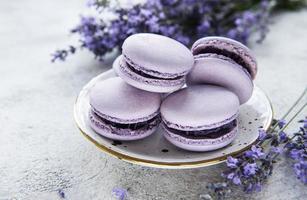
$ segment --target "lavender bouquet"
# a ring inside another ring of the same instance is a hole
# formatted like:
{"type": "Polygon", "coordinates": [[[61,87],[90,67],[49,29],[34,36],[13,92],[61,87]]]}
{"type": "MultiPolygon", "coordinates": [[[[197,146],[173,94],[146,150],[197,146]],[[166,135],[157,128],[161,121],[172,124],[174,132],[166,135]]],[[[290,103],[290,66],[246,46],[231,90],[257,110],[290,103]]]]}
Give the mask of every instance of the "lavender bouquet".
{"type": "Polygon", "coordinates": [[[239,156],[233,157],[232,156],[228,157],[226,162],[227,168],[221,175],[225,181],[209,184],[208,187],[213,193],[203,195],[201,199],[221,199],[225,199],[234,187],[239,187],[248,193],[261,191],[263,185],[273,173],[273,170],[279,156],[284,155],[293,160],[293,166],[294,174],[303,184],[307,185],[307,115],[305,118],[298,121],[298,130],[292,134],[284,132],[286,128],[307,106],[306,100],[303,104],[287,123],[285,120],[299,103],[303,99],[307,93],[307,89],[306,87],[302,94],[288,111],[282,118],[281,120],[275,120],[270,129],[266,132],[260,128],[258,142],[249,149],[239,156]]]}
{"type": "Polygon", "coordinates": [[[146,0],[142,3],[139,3],[123,7],[118,1],[98,0],[91,0],[87,3],[90,7],[95,9],[96,17],[90,16],[82,16],[80,22],[71,32],[79,36],[79,46],[70,46],[66,49],[58,50],[52,55],[52,61],[59,60],[65,60],[68,55],[75,53],[77,49],[87,49],[94,54],[95,58],[102,60],[106,54],[119,48],[123,42],[129,35],[141,32],[149,32],[161,34],[175,39],[190,47],[192,42],[201,37],[212,35],[225,36],[240,41],[245,44],[247,44],[252,34],[257,35],[256,39],[259,43],[264,39],[267,32],[268,32],[269,18],[273,10],[283,8],[296,8],[304,5],[305,0],[254,0],[232,1],[228,0],[212,1],[182,0],[146,0]],[[108,20],[103,17],[107,14],[112,14],[113,18],[108,20]]]}

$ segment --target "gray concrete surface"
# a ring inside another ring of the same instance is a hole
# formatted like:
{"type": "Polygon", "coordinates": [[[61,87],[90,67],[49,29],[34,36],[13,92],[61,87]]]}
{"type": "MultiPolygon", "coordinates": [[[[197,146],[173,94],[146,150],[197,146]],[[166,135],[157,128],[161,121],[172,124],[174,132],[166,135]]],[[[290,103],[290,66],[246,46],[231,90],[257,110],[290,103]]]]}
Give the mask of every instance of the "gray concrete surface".
{"type": "MultiPolygon", "coordinates": [[[[166,199],[174,200],[183,199],[193,200],[199,198],[199,194],[206,193],[206,183],[219,180],[219,174],[225,165],[189,170],[167,170],[148,168],[129,164],[104,154],[92,144],[83,138],[75,126],[72,116],[72,109],[75,98],[82,86],[93,77],[109,68],[111,64],[101,64],[94,60],[91,54],[84,51],[73,57],[64,63],[51,64],[49,55],[55,48],[64,46],[69,43],[67,31],[78,21],[78,15],[84,8],[84,2],[78,0],[60,1],[36,0],[20,1],[1,1],[0,6],[0,141],[0,199],[61,199],[57,192],[60,188],[65,194],[66,199],[80,200],[89,199],[112,200],[111,191],[114,186],[129,188],[129,199],[137,200],[166,199]]],[[[277,119],[289,106],[306,86],[307,62],[307,11],[292,13],[286,13],[274,18],[274,23],[271,27],[271,31],[262,45],[252,45],[259,62],[259,73],[256,81],[268,94],[272,100],[277,119]]],[[[239,191],[232,194],[232,199],[307,199],[307,188],[295,178],[290,164],[282,159],[275,169],[274,174],[265,186],[261,193],[246,195],[239,191]]],[[[75,38],[69,41],[74,42],[75,38]]]]}

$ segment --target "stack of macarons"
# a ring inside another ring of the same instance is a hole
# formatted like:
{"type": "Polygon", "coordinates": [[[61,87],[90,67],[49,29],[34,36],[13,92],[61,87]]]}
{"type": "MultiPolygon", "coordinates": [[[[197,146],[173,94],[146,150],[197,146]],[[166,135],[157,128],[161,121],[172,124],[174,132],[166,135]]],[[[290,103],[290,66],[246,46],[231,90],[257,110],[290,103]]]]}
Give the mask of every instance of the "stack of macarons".
{"type": "Polygon", "coordinates": [[[182,44],[170,38],[155,34],[141,33],[127,37],[122,46],[122,54],[113,62],[113,68],[119,77],[112,78],[96,83],[90,92],[90,101],[91,109],[89,115],[89,121],[91,126],[96,132],[105,137],[116,140],[135,140],[144,138],[154,133],[160,123],[164,130],[163,134],[168,141],[180,148],[192,151],[209,151],[221,148],[232,142],[239,131],[237,119],[239,106],[248,101],[253,91],[253,83],[257,70],[256,61],[249,49],[239,42],[224,37],[207,37],[196,41],[190,50],[182,44]]]}

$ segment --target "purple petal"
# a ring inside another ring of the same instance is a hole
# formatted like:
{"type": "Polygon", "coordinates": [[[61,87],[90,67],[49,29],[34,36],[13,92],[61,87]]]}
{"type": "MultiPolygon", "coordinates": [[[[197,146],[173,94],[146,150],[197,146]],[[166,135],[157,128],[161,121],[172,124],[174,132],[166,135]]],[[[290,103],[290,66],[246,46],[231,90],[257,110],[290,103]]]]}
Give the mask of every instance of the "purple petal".
{"type": "Polygon", "coordinates": [[[112,193],[118,200],[125,200],[127,197],[127,190],[122,188],[113,188],[112,193]]]}
{"type": "Polygon", "coordinates": [[[247,192],[252,192],[253,188],[253,184],[251,183],[249,183],[245,190],[247,192]]]}
{"type": "Polygon", "coordinates": [[[293,149],[292,149],[289,154],[289,156],[293,159],[299,159],[299,158],[301,154],[301,151],[303,150],[293,149]]]}
{"type": "Polygon", "coordinates": [[[246,157],[251,158],[252,158],[254,154],[253,151],[249,150],[244,153],[246,157]]]}
{"type": "Polygon", "coordinates": [[[226,163],[228,167],[233,168],[237,168],[238,162],[239,162],[238,159],[232,157],[232,156],[228,156],[230,157],[227,157],[227,159],[226,163]]]}
{"type": "Polygon", "coordinates": [[[257,164],[255,163],[248,163],[243,167],[243,171],[244,175],[248,176],[255,175],[257,170],[258,170],[257,164]]]}
{"type": "Polygon", "coordinates": [[[278,125],[280,129],[283,128],[286,123],[287,122],[283,119],[278,121],[278,125]]]}
{"type": "Polygon", "coordinates": [[[278,154],[282,153],[282,148],[280,147],[271,147],[270,151],[275,153],[279,153],[278,154]]]}
{"type": "Polygon", "coordinates": [[[262,189],[262,187],[260,183],[259,182],[255,184],[254,187],[254,188],[256,192],[260,192],[262,189]]]}
{"type": "Polygon", "coordinates": [[[236,175],[233,179],[233,183],[237,185],[240,185],[241,183],[241,181],[239,177],[237,176],[236,175]]]}
{"type": "Polygon", "coordinates": [[[266,130],[261,129],[258,131],[259,133],[258,139],[261,141],[265,139],[267,135],[268,134],[264,131],[266,130]]]}
{"type": "Polygon", "coordinates": [[[282,141],[286,141],[288,138],[286,133],[282,131],[282,132],[279,133],[279,139],[282,141]]]}
{"type": "Polygon", "coordinates": [[[228,179],[232,180],[234,177],[235,173],[230,173],[227,175],[227,179],[228,179]]]}

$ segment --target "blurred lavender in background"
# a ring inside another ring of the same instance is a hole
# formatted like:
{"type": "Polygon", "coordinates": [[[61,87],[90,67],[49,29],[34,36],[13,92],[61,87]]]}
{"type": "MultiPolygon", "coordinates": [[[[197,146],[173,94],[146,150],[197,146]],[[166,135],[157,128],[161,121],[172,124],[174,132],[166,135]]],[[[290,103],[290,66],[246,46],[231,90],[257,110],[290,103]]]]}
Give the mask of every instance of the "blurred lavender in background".
{"type": "MultiPolygon", "coordinates": [[[[143,32],[148,32],[155,33],[167,36],[177,40],[189,47],[193,42],[199,38],[212,35],[225,36],[247,44],[252,34],[257,36],[257,42],[261,42],[268,31],[269,17],[273,10],[284,8],[294,9],[304,6],[304,0],[244,0],[240,1],[220,0],[205,1],[191,0],[147,0],[143,2],[124,7],[117,1],[98,0],[90,0],[87,5],[93,8],[97,11],[97,16],[82,16],[79,24],[71,32],[80,36],[80,49],[85,48],[92,52],[98,60],[102,60],[104,55],[120,47],[126,37],[132,34],[143,32]],[[110,20],[103,19],[106,13],[113,14],[114,18],[110,20]]],[[[52,61],[59,60],[65,60],[69,54],[74,54],[77,48],[73,46],[69,46],[69,48],[61,50],[57,50],[53,55],[52,61]]]]}

